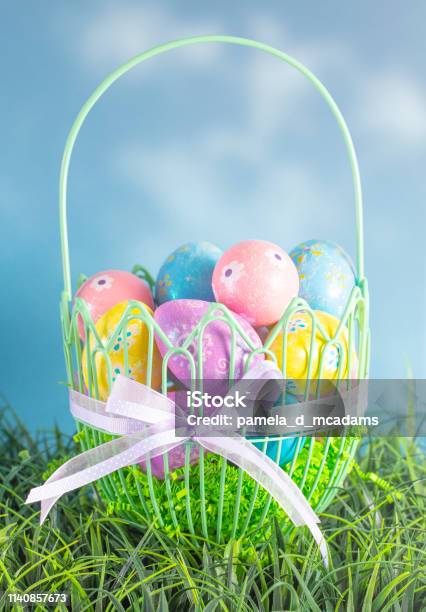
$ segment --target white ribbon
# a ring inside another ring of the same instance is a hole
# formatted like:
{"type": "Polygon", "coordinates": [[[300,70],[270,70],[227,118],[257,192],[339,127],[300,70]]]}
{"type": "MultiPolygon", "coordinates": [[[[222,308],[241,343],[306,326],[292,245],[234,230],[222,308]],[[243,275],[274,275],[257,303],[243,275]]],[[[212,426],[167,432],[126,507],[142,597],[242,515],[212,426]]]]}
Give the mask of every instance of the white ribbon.
{"type": "MultiPolygon", "coordinates": [[[[296,526],[306,525],[310,530],[320,549],[324,564],[328,565],[327,546],[322,533],[318,526],[319,519],[298,487],[281,467],[259,450],[248,440],[240,436],[227,437],[219,435],[215,436],[176,435],[174,413],[175,403],[164,395],[153,390],[145,385],[122,376],[118,376],[106,403],[84,395],[74,390],[70,390],[70,409],[73,416],[86,425],[120,437],[84,452],[68,461],[55,471],[44,484],[30,491],[26,503],[41,502],[41,524],[45,520],[50,510],[63,494],[95,481],[122,468],[139,463],[144,460],[162,455],[191,439],[207,450],[225,458],[242,469],[264,488],[277,502],[296,526]]],[[[248,380],[259,380],[282,379],[281,372],[270,362],[264,361],[251,368],[244,378],[248,380]]]]}

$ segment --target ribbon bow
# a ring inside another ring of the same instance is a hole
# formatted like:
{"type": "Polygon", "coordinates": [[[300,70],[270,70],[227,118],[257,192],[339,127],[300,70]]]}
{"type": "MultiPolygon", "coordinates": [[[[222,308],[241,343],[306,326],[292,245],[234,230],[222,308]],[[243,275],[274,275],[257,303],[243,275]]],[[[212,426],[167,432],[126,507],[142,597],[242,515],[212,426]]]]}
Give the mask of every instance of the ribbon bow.
{"type": "MultiPolygon", "coordinates": [[[[63,494],[95,481],[122,468],[139,463],[149,458],[155,458],[191,440],[213,453],[221,456],[243,469],[273,497],[296,526],[307,525],[320,549],[325,565],[328,566],[327,547],[323,535],[318,526],[319,519],[298,487],[278,465],[243,437],[212,436],[210,431],[208,437],[190,435],[178,436],[175,427],[175,404],[171,399],[145,385],[120,375],[116,380],[106,403],[73,390],[69,392],[70,410],[75,419],[87,425],[120,437],[82,453],[63,464],[41,486],[31,489],[25,503],[41,502],[40,522],[43,523],[51,509],[63,494]]],[[[243,378],[247,380],[261,380],[282,379],[280,371],[270,361],[263,361],[252,367],[243,378]]],[[[235,390],[237,385],[228,392],[230,396],[235,390]]]]}

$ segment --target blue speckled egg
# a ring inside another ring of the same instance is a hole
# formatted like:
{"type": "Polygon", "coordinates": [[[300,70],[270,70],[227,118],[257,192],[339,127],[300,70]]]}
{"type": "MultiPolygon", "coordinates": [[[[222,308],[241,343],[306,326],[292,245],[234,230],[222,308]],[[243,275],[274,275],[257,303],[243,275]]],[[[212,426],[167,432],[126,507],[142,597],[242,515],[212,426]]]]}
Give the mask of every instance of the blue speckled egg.
{"type": "Polygon", "coordinates": [[[222,250],[210,243],[204,242],[191,242],[183,245],[170,254],[161,267],[156,281],[155,294],[156,301],[159,305],[171,300],[180,299],[194,299],[206,301],[215,301],[212,286],[212,277],[215,266],[222,254],[222,250]]]}
{"type": "MultiPolygon", "coordinates": [[[[280,465],[284,465],[292,461],[298,445],[299,437],[282,438],[280,455],[277,462],[277,457],[279,440],[275,439],[267,442],[266,449],[264,449],[265,443],[263,442],[253,442],[254,445],[260,450],[266,453],[269,458],[280,465]]],[[[286,393],[286,404],[296,404],[299,400],[293,395],[286,393]]],[[[299,448],[300,451],[305,444],[306,438],[302,437],[299,448]]],[[[255,436],[247,436],[248,439],[255,438],[255,436]]]]}
{"type": "Polygon", "coordinates": [[[356,280],[354,267],[350,257],[339,245],[330,241],[310,240],[300,244],[289,253],[298,271],[300,284],[299,296],[306,300],[312,309],[326,312],[336,317],[341,318],[356,280]]]}

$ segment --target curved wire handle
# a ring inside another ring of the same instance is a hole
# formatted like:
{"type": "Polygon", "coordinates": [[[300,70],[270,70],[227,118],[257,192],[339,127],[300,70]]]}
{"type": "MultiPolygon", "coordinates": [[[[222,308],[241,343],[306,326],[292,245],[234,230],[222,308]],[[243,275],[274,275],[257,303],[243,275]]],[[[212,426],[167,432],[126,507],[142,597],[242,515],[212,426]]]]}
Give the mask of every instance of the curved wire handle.
{"type": "Polygon", "coordinates": [[[59,196],[61,244],[64,284],[64,289],[67,299],[71,302],[72,296],[67,221],[66,213],[67,207],[67,189],[69,168],[71,156],[77,136],[88,114],[99,99],[117,79],[142,62],[150,58],[168,51],[193,44],[214,42],[231,44],[255,48],[271,55],[277,57],[295,68],[311,82],[327,103],[340,128],[347,150],[351,167],[354,192],[356,215],[357,271],[359,282],[364,276],[364,248],[362,194],[358,162],[350,133],[345,121],[336,103],[326,88],[312,72],[294,58],[270,46],[250,39],[221,35],[205,35],[177,40],[153,48],[137,55],[111,73],[95,90],[83,106],[75,120],[67,139],[63,155],[60,175],[59,196]]]}

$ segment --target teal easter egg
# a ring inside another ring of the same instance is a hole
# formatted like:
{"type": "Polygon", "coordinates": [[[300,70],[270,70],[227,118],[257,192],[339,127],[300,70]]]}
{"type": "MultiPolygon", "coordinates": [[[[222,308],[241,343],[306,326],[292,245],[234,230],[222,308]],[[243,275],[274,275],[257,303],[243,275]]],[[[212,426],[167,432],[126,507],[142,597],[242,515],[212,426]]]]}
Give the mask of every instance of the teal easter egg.
{"type": "MultiPolygon", "coordinates": [[[[292,437],[288,438],[283,438],[281,442],[281,449],[278,462],[277,458],[279,441],[275,440],[267,443],[266,453],[269,458],[280,465],[284,465],[292,461],[296,450],[299,438],[297,437],[292,437]]],[[[300,443],[299,449],[302,449],[306,439],[304,436],[300,443]]],[[[255,443],[255,446],[261,450],[263,449],[263,443],[255,443]]]]}
{"type": "MultiPolygon", "coordinates": [[[[281,438],[281,448],[279,452],[280,439],[276,439],[268,441],[265,449],[265,442],[253,442],[254,446],[263,452],[272,460],[280,465],[284,465],[292,461],[298,445],[299,437],[281,438]]],[[[296,404],[299,400],[293,395],[286,393],[286,404],[296,404]]],[[[302,437],[299,447],[299,450],[303,448],[306,438],[302,437]]],[[[248,440],[253,438],[256,436],[247,436],[248,440]]]]}
{"type": "Polygon", "coordinates": [[[350,257],[338,244],[330,241],[311,240],[300,244],[290,252],[290,256],[298,271],[300,284],[299,291],[299,296],[306,300],[312,309],[326,312],[340,319],[348,302],[352,290],[356,282],[355,270],[350,257]]]}
{"type": "Polygon", "coordinates": [[[210,302],[215,300],[212,288],[212,277],[215,266],[222,254],[221,249],[211,243],[203,241],[204,242],[191,242],[183,245],[170,254],[160,268],[156,282],[155,291],[156,301],[159,305],[171,300],[180,299],[196,299],[210,302]]]}

